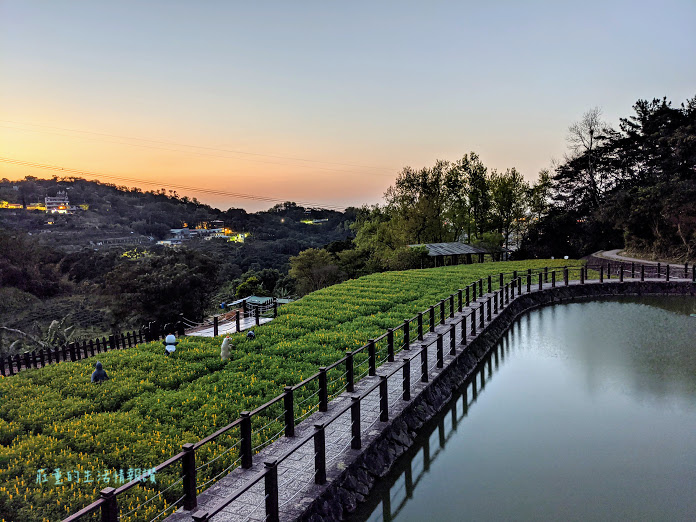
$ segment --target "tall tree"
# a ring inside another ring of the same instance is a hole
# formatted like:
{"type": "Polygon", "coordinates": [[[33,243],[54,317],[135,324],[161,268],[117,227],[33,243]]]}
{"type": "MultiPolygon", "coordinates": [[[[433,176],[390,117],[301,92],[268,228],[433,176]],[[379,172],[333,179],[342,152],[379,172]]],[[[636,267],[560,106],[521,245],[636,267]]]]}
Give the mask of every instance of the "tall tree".
{"type": "Polygon", "coordinates": [[[528,187],[522,176],[516,169],[507,169],[504,174],[493,171],[490,180],[492,208],[492,220],[498,230],[503,236],[505,248],[509,248],[511,234],[515,225],[525,217],[526,205],[526,198],[528,187]]]}
{"type": "Polygon", "coordinates": [[[471,152],[463,157],[460,163],[462,169],[467,183],[467,191],[469,206],[469,214],[470,216],[468,234],[470,242],[473,235],[479,239],[486,230],[487,223],[491,207],[490,192],[490,186],[487,174],[487,169],[475,153],[471,152]]]}

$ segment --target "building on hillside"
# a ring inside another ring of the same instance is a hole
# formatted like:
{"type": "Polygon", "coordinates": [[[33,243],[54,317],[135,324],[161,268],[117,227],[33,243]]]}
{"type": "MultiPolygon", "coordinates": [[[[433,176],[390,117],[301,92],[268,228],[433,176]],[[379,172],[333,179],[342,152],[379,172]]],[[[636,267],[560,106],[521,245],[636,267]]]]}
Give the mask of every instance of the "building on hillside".
{"type": "Polygon", "coordinates": [[[59,191],[55,197],[47,196],[45,198],[45,209],[47,213],[61,213],[66,214],[70,211],[70,207],[67,192],[63,191],[59,191]]]}
{"type": "Polygon", "coordinates": [[[491,261],[501,261],[508,258],[510,251],[502,247],[490,248],[475,247],[471,245],[459,242],[452,242],[450,243],[436,243],[407,245],[412,248],[417,247],[425,247],[428,251],[428,256],[434,259],[435,266],[443,266],[447,264],[459,264],[463,261],[465,265],[473,262],[472,256],[477,256],[478,262],[483,263],[486,255],[490,255],[491,261]]]}

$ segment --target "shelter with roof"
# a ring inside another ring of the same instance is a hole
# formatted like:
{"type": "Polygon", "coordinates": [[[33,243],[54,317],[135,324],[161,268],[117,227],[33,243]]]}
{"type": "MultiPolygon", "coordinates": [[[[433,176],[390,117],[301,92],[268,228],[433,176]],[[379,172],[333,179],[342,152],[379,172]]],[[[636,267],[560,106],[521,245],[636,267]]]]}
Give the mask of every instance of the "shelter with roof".
{"type": "Polygon", "coordinates": [[[509,251],[503,248],[491,249],[480,247],[475,247],[471,245],[459,242],[452,242],[448,243],[436,243],[407,245],[412,248],[417,247],[425,247],[428,251],[428,256],[434,258],[435,266],[443,266],[446,264],[463,264],[472,264],[474,255],[478,257],[478,262],[485,262],[485,255],[491,255],[491,261],[501,261],[506,258],[509,251]],[[451,263],[445,263],[449,257],[451,263]]]}

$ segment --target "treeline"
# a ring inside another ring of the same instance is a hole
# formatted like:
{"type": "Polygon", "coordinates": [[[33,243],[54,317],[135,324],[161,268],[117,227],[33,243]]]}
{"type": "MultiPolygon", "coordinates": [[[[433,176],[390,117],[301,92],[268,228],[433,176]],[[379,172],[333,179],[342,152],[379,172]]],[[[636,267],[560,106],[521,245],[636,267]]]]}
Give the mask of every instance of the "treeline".
{"type": "Polygon", "coordinates": [[[600,249],[622,248],[644,257],[663,258],[679,261],[693,261],[696,257],[696,96],[675,108],[667,99],[639,100],[633,107],[634,114],[620,120],[618,131],[602,121],[599,109],[589,110],[580,121],[570,126],[568,139],[570,150],[564,161],[557,165],[551,181],[552,204],[545,215],[529,229],[520,254],[531,257],[547,257],[554,255],[584,256],[600,249]]]}
{"type": "Polygon", "coordinates": [[[291,259],[291,275],[296,279],[300,293],[312,291],[345,279],[386,270],[400,270],[430,266],[433,262],[425,248],[414,248],[413,245],[459,241],[485,247],[491,251],[516,248],[529,227],[530,222],[546,214],[548,210],[551,183],[549,171],[542,171],[536,183],[529,184],[514,167],[502,172],[489,170],[475,153],[471,152],[455,162],[437,161],[434,166],[419,169],[405,168],[399,173],[394,185],[384,194],[385,204],[359,208],[353,226],[354,238],[329,244],[326,248],[308,250],[291,259]]]}

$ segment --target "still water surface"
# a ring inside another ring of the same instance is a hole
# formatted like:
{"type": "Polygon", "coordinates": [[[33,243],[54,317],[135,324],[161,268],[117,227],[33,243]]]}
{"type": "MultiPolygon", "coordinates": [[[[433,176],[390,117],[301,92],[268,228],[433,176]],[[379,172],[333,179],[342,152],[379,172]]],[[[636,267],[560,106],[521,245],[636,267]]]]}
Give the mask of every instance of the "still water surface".
{"type": "Polygon", "coordinates": [[[473,520],[696,520],[696,316],[696,299],[687,297],[645,297],[563,304],[536,310],[517,320],[473,379],[459,390],[456,401],[424,430],[416,447],[400,460],[391,474],[381,482],[353,520],[444,521],[473,520]]]}

